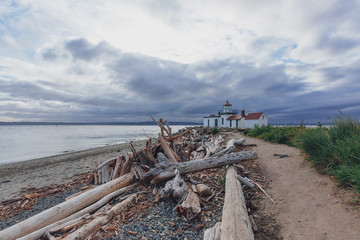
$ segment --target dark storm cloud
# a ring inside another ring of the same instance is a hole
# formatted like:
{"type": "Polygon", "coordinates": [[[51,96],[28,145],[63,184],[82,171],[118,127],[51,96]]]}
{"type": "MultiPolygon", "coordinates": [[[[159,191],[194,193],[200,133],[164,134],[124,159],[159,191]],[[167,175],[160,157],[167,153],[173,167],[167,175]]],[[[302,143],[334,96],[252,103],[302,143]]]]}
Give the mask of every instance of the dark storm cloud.
{"type": "Polygon", "coordinates": [[[47,84],[45,85],[51,86],[55,86],[59,89],[45,87],[35,83],[22,81],[8,81],[0,79],[0,92],[6,93],[10,95],[11,97],[27,99],[36,100],[61,101],[60,102],[80,104],[88,105],[93,106],[114,106],[117,102],[115,98],[109,98],[101,96],[93,96],[90,94],[85,94],[77,91],[71,92],[66,88],[60,89],[61,85],[47,84]]]}
{"type": "Polygon", "coordinates": [[[129,90],[149,99],[156,100],[169,98],[175,100],[180,96],[184,97],[186,95],[198,90],[203,87],[204,84],[195,77],[194,73],[189,70],[187,65],[145,56],[134,54],[121,54],[118,61],[116,61],[114,65],[109,66],[110,70],[115,73],[114,83],[125,83],[125,85],[129,90]]]}
{"type": "MultiPolygon", "coordinates": [[[[240,110],[245,107],[245,113],[263,111],[268,114],[272,123],[324,122],[328,122],[338,114],[338,109],[346,111],[357,106],[360,102],[356,93],[360,92],[360,84],[358,80],[360,73],[360,62],[355,62],[347,66],[325,67],[316,69],[315,66],[302,64],[298,67],[306,72],[313,69],[322,73],[326,78],[328,83],[343,82],[347,83],[321,91],[313,91],[306,81],[306,76],[299,77],[289,76],[286,72],[286,65],[254,65],[235,58],[221,59],[216,59],[188,64],[184,64],[135,53],[125,53],[116,49],[105,42],[93,44],[85,39],[75,39],[55,48],[48,48],[43,54],[44,58],[65,62],[72,73],[82,72],[85,77],[88,69],[101,64],[105,75],[93,83],[89,82],[85,85],[74,83],[70,87],[60,82],[54,83],[40,80],[35,83],[24,81],[12,81],[0,80],[0,92],[6,93],[11,97],[19,99],[39,101],[57,101],[74,106],[79,110],[59,111],[58,118],[78,119],[84,120],[95,119],[100,121],[135,119],[139,121],[149,120],[149,116],[153,115],[165,118],[171,121],[180,119],[200,122],[204,116],[217,113],[228,99],[233,104],[233,108],[240,110]],[[67,63],[68,56],[72,56],[73,60],[71,64],[67,63]],[[87,61],[85,66],[82,61],[87,61]]],[[[45,118],[56,120],[56,113],[48,114],[39,110],[39,114],[45,118]]],[[[32,113],[23,110],[23,115],[32,113]]],[[[13,117],[17,114],[13,111],[13,117]]],[[[13,106],[8,108],[17,109],[13,106]]],[[[3,112],[7,109],[2,107],[3,112]]]]}
{"type": "Polygon", "coordinates": [[[106,43],[102,42],[98,43],[100,44],[94,45],[92,44],[82,37],[81,39],[77,39],[70,41],[65,44],[65,48],[70,52],[75,60],[79,59],[81,60],[90,61],[95,58],[99,57],[101,54],[108,53],[112,50],[110,48],[106,43]]]}

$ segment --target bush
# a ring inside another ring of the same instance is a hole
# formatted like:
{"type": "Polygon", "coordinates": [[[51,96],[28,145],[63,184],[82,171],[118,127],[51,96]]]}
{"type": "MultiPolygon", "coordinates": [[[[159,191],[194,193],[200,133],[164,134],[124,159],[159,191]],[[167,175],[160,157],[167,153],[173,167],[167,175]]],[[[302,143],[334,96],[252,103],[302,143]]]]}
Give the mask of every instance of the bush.
{"type": "Polygon", "coordinates": [[[214,135],[219,133],[219,129],[216,127],[210,129],[210,133],[214,135]]]}

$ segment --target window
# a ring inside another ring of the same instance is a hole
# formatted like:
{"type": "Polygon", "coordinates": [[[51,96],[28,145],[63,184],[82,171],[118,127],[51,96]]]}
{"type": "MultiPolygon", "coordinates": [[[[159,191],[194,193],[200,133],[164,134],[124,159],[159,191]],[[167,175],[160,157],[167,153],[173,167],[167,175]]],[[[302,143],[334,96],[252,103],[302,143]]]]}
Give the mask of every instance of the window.
{"type": "Polygon", "coordinates": [[[224,125],[224,118],[222,118],[222,125],[224,125]]]}

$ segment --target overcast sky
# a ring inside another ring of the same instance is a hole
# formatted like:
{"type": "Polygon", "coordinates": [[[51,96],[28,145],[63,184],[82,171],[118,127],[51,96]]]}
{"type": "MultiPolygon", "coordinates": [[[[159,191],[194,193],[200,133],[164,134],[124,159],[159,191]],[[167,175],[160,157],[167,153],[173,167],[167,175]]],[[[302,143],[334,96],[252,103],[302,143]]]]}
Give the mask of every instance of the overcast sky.
{"type": "Polygon", "coordinates": [[[151,121],[150,115],[172,121],[202,121],[202,117],[217,112],[227,100],[238,110],[244,108],[246,112],[265,112],[272,123],[326,122],[334,118],[340,111],[355,117],[360,117],[360,1],[344,0],[260,0],[178,0],[117,0],[20,0],[16,1],[2,0],[0,4],[0,121],[151,121]]]}

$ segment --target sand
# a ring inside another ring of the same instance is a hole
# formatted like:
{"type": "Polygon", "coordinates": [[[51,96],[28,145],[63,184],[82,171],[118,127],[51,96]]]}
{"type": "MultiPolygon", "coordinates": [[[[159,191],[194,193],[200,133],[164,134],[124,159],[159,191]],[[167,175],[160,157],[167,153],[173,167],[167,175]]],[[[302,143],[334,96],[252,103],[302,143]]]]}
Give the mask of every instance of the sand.
{"type": "MultiPolygon", "coordinates": [[[[86,150],[47,157],[26,161],[3,165],[0,165],[0,202],[9,199],[21,196],[30,188],[39,188],[53,184],[60,184],[70,182],[73,177],[80,174],[88,172],[94,169],[95,163],[100,156],[105,160],[118,155],[121,151],[130,150],[130,143],[123,143],[125,144],[120,144],[86,150]]],[[[136,150],[144,148],[147,140],[132,142],[136,150]]]]}

